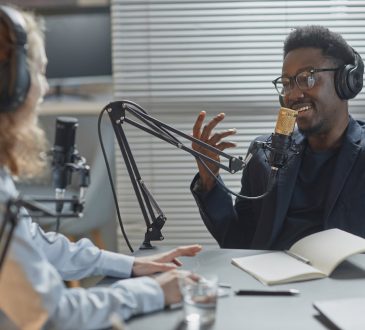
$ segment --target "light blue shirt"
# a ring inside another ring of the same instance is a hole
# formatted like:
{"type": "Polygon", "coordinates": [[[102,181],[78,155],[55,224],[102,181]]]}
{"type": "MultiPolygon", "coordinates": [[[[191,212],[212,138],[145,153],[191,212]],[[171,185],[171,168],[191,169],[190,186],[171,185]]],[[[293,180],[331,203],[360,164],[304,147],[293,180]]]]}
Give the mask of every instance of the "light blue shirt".
{"type": "MultiPolygon", "coordinates": [[[[128,279],[131,275],[134,257],[119,254],[98,249],[89,239],[82,239],[75,243],[70,242],[66,237],[60,234],[46,233],[28,216],[20,219],[16,228],[7,258],[20,265],[28,281],[41,299],[42,304],[48,315],[48,319],[45,329],[98,329],[110,326],[110,318],[113,313],[125,320],[134,315],[160,310],[164,307],[164,298],[162,289],[153,278],[147,277],[128,279]],[[115,282],[111,287],[96,287],[87,289],[79,288],[66,288],[62,280],[80,279],[91,275],[99,275],[112,276],[125,279],[115,282]]],[[[4,169],[0,169],[0,201],[5,201],[10,197],[18,194],[11,178],[4,169]]],[[[19,299],[20,294],[7,297],[0,296],[0,300],[19,299]]],[[[23,297],[19,304],[27,303],[27,297],[23,297]]],[[[0,276],[0,281],[7,281],[4,277],[0,276]]],[[[4,219],[1,214],[0,222],[4,219]]],[[[11,313],[13,318],[16,313],[11,313]]]]}

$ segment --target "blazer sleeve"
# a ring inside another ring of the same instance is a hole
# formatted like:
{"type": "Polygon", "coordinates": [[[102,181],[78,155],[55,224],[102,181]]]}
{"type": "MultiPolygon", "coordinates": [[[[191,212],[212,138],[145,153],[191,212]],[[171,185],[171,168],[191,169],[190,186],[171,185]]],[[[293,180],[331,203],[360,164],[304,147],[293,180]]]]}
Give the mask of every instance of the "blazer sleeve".
{"type": "MultiPolygon", "coordinates": [[[[222,248],[250,248],[251,242],[254,236],[259,218],[262,200],[254,200],[236,197],[234,204],[230,194],[221,185],[217,183],[212,190],[208,192],[204,192],[199,189],[199,173],[194,178],[190,188],[196,202],[203,221],[211,234],[222,248]]],[[[267,177],[267,165],[264,164],[264,155],[254,153],[256,154],[242,173],[240,195],[247,196],[256,196],[261,195],[266,191],[267,177]],[[258,172],[257,168],[265,170],[258,172]]],[[[218,175],[218,180],[224,185],[222,178],[218,175]]],[[[249,149],[250,153],[253,149],[253,142],[249,149]]]]}

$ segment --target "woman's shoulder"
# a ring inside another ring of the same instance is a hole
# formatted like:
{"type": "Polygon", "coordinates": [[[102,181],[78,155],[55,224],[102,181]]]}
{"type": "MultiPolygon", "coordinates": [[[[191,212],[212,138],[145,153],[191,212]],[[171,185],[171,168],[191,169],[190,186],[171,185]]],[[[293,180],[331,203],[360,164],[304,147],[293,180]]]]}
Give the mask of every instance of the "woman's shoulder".
{"type": "Polygon", "coordinates": [[[4,168],[0,166],[0,201],[5,201],[8,199],[12,197],[16,197],[18,194],[13,180],[11,176],[8,171],[4,168]]]}

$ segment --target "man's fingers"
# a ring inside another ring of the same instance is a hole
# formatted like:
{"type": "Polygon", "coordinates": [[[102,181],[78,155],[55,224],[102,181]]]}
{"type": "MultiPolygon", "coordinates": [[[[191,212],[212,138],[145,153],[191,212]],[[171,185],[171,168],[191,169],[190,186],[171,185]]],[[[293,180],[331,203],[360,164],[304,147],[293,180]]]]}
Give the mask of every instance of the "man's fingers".
{"type": "Polygon", "coordinates": [[[224,119],[225,115],[224,113],[221,113],[216,116],[206,125],[204,127],[201,134],[201,140],[205,141],[209,138],[212,131],[217,125],[220,122],[224,119]]]}
{"type": "Polygon", "coordinates": [[[233,148],[237,146],[237,144],[233,142],[225,141],[223,142],[222,142],[217,145],[216,144],[216,148],[222,151],[228,148],[233,148]]]}
{"type": "Polygon", "coordinates": [[[229,129],[227,130],[215,133],[210,139],[210,144],[213,145],[217,144],[222,139],[235,134],[236,133],[236,129],[229,129]]]}
{"type": "Polygon", "coordinates": [[[201,130],[202,124],[204,120],[206,115],[205,111],[201,111],[199,114],[193,127],[193,136],[198,139],[199,139],[201,134],[201,130]]]}

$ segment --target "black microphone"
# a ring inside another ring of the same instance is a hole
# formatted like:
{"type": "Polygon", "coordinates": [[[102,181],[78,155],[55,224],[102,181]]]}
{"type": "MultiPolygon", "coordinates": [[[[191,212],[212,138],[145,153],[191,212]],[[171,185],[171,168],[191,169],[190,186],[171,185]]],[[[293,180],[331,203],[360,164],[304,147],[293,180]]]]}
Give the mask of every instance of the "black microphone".
{"type": "Polygon", "coordinates": [[[55,198],[60,201],[56,203],[56,210],[59,214],[62,210],[66,187],[71,183],[72,174],[72,170],[70,165],[74,163],[74,159],[77,152],[75,145],[76,128],[78,127],[78,119],[71,117],[58,117],[56,120],[55,140],[53,150],[52,171],[53,185],[55,189],[55,198]]]}
{"type": "Polygon", "coordinates": [[[292,134],[294,130],[296,119],[298,112],[289,108],[281,107],[278,116],[275,129],[275,133],[271,135],[270,156],[268,161],[272,169],[278,169],[282,167],[287,163],[290,152],[291,154],[292,140],[292,134]]]}

